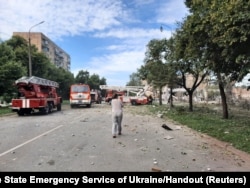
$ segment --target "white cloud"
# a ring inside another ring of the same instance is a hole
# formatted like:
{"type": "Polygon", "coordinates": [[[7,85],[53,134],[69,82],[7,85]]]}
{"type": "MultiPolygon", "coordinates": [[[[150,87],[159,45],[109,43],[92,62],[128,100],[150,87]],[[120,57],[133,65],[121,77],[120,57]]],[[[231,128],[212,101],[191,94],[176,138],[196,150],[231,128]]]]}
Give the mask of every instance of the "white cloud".
{"type": "Polygon", "coordinates": [[[137,68],[139,68],[144,57],[142,56],[142,52],[140,51],[126,51],[128,52],[124,52],[107,56],[96,57],[92,59],[92,61],[88,63],[87,67],[83,65],[81,69],[77,69],[73,71],[75,75],[80,71],[78,70],[87,70],[91,73],[89,74],[94,74],[94,73],[106,78],[110,81],[114,75],[118,79],[114,79],[114,81],[118,81],[121,83],[118,85],[124,85],[127,83],[132,72],[136,72],[137,68]],[[127,76],[122,76],[124,74],[127,76]]]}
{"type": "Polygon", "coordinates": [[[146,46],[151,39],[158,38],[156,39],[168,38],[171,34],[171,28],[164,28],[164,32],[160,32],[160,24],[171,25],[182,18],[186,13],[185,5],[183,0],[135,0],[131,1],[123,0],[75,0],[71,1],[65,0],[0,0],[0,38],[5,40],[11,38],[13,32],[17,31],[22,32],[28,32],[31,26],[42,21],[46,21],[38,27],[32,28],[32,32],[40,31],[56,43],[60,43],[64,47],[63,49],[71,55],[75,50],[82,51],[81,46],[91,44],[91,55],[79,53],[80,55],[72,57],[71,70],[75,75],[81,70],[88,70],[91,74],[96,73],[101,77],[105,77],[109,83],[117,83],[126,84],[129,80],[129,76],[139,68],[143,63],[146,46]],[[81,40],[93,39],[93,41],[83,42],[85,44],[79,44],[79,38],[85,38],[81,40]],[[94,41],[106,41],[101,44],[94,44],[94,41]],[[76,50],[75,46],[80,46],[76,50]]]}
{"type": "MultiPolygon", "coordinates": [[[[150,39],[157,37],[165,35],[167,34],[161,34],[160,30],[160,26],[159,28],[152,29],[138,28],[128,28],[118,29],[114,29],[104,32],[99,32],[93,36],[103,38],[109,37],[124,38],[134,38],[138,39],[145,38],[152,38],[150,39]]],[[[170,34],[171,32],[167,33],[170,34]]]]}
{"type": "MultiPolygon", "coordinates": [[[[45,23],[39,27],[39,31],[41,31],[54,40],[65,35],[78,35],[82,33],[87,31],[102,30],[106,28],[120,24],[117,18],[122,17],[124,10],[122,10],[121,3],[120,1],[112,0],[107,1],[101,0],[97,1],[89,0],[76,0],[72,1],[64,0],[25,0],[27,1],[19,0],[12,0],[10,1],[0,0],[1,13],[0,14],[0,25],[5,27],[1,27],[1,32],[12,33],[14,28],[16,32],[17,31],[21,31],[26,32],[34,23],[38,23],[43,20],[45,20],[45,23]]],[[[33,31],[38,30],[35,27],[33,31]]]]}
{"type": "Polygon", "coordinates": [[[179,1],[173,0],[167,0],[169,1],[165,1],[165,2],[160,8],[158,12],[157,19],[158,22],[164,24],[169,25],[176,24],[177,21],[182,21],[182,20],[188,13],[187,9],[184,3],[185,0],[177,0],[179,1]]]}

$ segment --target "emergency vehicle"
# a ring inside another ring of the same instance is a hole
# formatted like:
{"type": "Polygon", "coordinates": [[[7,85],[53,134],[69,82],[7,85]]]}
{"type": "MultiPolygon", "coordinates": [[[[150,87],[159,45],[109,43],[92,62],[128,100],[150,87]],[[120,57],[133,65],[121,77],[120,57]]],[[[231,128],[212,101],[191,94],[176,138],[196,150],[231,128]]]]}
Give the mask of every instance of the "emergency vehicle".
{"type": "Polygon", "coordinates": [[[12,99],[11,106],[12,111],[17,112],[18,116],[22,116],[26,114],[31,114],[31,113],[36,111],[37,110],[42,113],[45,114],[51,113],[54,109],[57,109],[57,111],[61,111],[62,98],[58,95],[56,90],[59,86],[60,85],[56,82],[42,78],[33,76],[29,77],[24,76],[19,79],[15,81],[15,86],[16,86],[18,90],[18,94],[17,98],[12,99]]]}
{"type": "Polygon", "coordinates": [[[152,102],[152,98],[148,97],[153,95],[154,94],[150,91],[148,86],[116,86],[100,85],[100,89],[102,90],[106,90],[107,95],[106,96],[105,101],[109,103],[110,103],[113,94],[116,93],[118,94],[124,103],[131,103],[131,105],[133,105],[148,104],[152,102]],[[133,96],[130,94],[133,93],[133,96]]]}
{"type": "Polygon", "coordinates": [[[92,101],[91,100],[91,93],[90,86],[88,84],[84,84],[78,83],[80,84],[72,84],[70,87],[70,104],[71,108],[75,107],[86,106],[90,108],[91,106],[92,101]]]}

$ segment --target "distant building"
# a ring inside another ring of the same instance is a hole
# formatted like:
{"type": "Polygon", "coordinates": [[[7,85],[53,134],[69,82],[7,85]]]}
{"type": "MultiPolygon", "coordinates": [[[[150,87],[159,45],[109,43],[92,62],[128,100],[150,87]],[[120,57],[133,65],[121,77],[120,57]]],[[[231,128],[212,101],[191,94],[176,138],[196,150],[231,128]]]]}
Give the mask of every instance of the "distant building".
{"type": "MultiPolygon", "coordinates": [[[[63,50],[59,47],[52,41],[47,37],[43,34],[39,32],[30,32],[30,39],[31,45],[35,45],[37,47],[38,51],[44,53],[56,67],[60,67],[68,71],[70,71],[71,60],[69,55],[63,50]]],[[[29,39],[29,32],[13,32],[13,36],[18,36],[22,37],[28,41],[29,39]]]]}

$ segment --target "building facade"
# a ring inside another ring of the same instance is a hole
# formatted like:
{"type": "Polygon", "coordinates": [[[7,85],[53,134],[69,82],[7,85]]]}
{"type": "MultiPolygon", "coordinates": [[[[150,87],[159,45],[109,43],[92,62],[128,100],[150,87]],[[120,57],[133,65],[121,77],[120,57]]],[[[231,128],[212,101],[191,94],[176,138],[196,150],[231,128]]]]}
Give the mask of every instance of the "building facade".
{"type": "Polygon", "coordinates": [[[56,67],[60,67],[68,71],[70,71],[71,61],[69,54],[67,54],[64,50],[59,47],[52,41],[42,33],[38,32],[13,32],[13,36],[18,36],[22,37],[28,41],[30,36],[30,41],[31,45],[35,45],[37,47],[38,51],[44,53],[56,67]]]}

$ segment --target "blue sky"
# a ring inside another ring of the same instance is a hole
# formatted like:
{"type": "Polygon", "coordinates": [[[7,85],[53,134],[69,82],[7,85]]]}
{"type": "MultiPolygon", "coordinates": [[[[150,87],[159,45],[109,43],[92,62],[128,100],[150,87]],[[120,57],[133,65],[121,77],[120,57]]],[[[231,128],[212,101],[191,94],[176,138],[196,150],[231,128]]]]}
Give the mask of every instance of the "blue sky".
{"type": "Polygon", "coordinates": [[[7,0],[0,0],[0,39],[4,41],[12,37],[13,32],[28,32],[32,26],[43,21],[45,22],[32,28],[31,32],[42,32],[66,52],[71,56],[71,72],[75,75],[81,70],[87,70],[91,74],[97,74],[101,77],[106,78],[108,85],[112,85],[125,86],[129,80],[129,76],[133,73],[143,64],[147,43],[152,39],[157,39],[168,38],[176,27],[176,23],[182,20],[188,13],[184,0],[70,0],[7,0]],[[163,25],[164,31],[160,32],[160,25],[163,25]]]}

